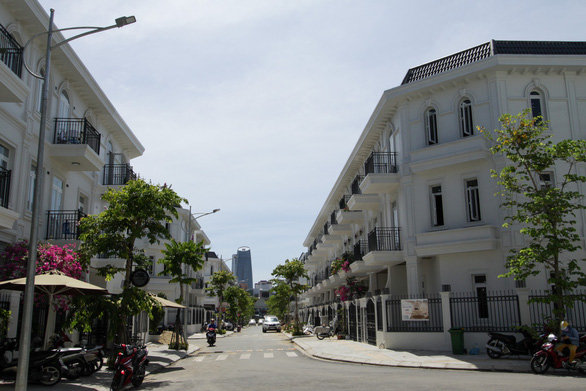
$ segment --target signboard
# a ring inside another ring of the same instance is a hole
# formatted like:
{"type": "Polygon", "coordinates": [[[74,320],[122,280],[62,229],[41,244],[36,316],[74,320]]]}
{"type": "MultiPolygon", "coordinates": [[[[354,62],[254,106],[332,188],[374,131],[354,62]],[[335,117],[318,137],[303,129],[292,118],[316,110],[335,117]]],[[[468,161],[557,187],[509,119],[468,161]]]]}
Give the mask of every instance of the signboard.
{"type": "Polygon", "coordinates": [[[401,300],[402,321],[429,321],[428,299],[407,299],[405,300],[401,300]]]}
{"type": "Polygon", "coordinates": [[[143,287],[147,285],[150,280],[150,277],[147,271],[143,269],[136,269],[131,275],[131,282],[134,286],[139,287],[143,287]]]}

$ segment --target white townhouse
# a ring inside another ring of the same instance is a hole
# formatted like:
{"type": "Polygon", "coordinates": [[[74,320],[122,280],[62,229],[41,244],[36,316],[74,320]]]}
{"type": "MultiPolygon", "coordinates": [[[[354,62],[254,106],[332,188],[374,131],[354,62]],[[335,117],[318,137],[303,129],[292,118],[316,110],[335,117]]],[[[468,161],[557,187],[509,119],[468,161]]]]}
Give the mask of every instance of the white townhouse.
{"type": "MultiPolygon", "coordinates": [[[[329,194],[304,242],[307,249],[305,264],[310,277],[310,290],[304,294],[306,319],[331,319],[341,306],[347,311],[347,332],[353,339],[387,347],[449,349],[450,342],[449,328],[464,328],[467,342],[474,341],[484,344],[487,330],[511,331],[511,325],[539,323],[549,309],[536,305],[526,306],[526,300],[547,286],[545,273],[525,281],[497,277],[505,272],[505,260],[509,250],[525,245],[518,227],[502,228],[507,211],[500,208],[496,180],[491,178],[490,169],[501,170],[507,162],[500,156],[492,155],[488,140],[476,129],[479,125],[490,130],[501,127],[497,119],[504,113],[516,114],[528,108],[549,121],[549,132],[555,141],[586,138],[586,42],[493,41],[408,70],[401,85],[385,91],[329,194]],[[352,276],[368,290],[364,297],[341,302],[334,292],[352,276]],[[351,260],[350,270],[331,274],[331,264],[338,258],[351,260]],[[414,309],[428,308],[428,318],[423,321],[405,318],[405,312],[414,309]]],[[[540,179],[554,185],[562,172],[554,169],[540,179]]],[[[586,217],[580,213],[576,227],[584,244],[586,217]]],[[[580,306],[573,320],[582,330],[586,325],[580,306]]],[[[578,173],[586,176],[586,166],[579,165],[578,173]]]]}
{"type": "MultiPolygon", "coordinates": [[[[131,160],[144,154],[143,146],[112,104],[71,47],[66,44],[52,51],[51,70],[46,123],[42,124],[45,128],[43,176],[42,203],[40,210],[39,239],[57,244],[78,243],[77,221],[85,215],[100,213],[106,206],[100,197],[109,188],[118,188],[138,176],[130,164],[131,160]]],[[[47,31],[49,16],[36,0],[0,0],[0,249],[30,236],[32,208],[39,137],[42,80],[34,77],[25,69],[24,62],[37,75],[44,75],[46,34],[31,41],[23,53],[23,46],[35,35],[47,31]]],[[[164,292],[171,301],[179,296],[178,287],[168,283],[169,278],[156,276],[163,266],[158,264],[164,244],[152,246],[145,242],[136,244],[152,258],[151,281],[145,288],[154,293],[164,292]]],[[[210,241],[187,209],[179,208],[180,217],[169,224],[169,231],[176,240],[203,240],[207,246],[210,241]]],[[[200,286],[188,287],[188,332],[203,318],[203,291],[200,286]]],[[[11,309],[13,317],[9,337],[15,337],[18,331],[20,293],[3,293],[0,305],[11,309]]],[[[107,288],[114,293],[120,291],[120,277],[108,282],[90,272],[88,281],[107,288]]],[[[91,342],[104,342],[106,320],[97,321],[91,342]]],[[[46,319],[46,311],[35,310],[34,324],[38,324],[37,333],[43,333],[46,319]]],[[[146,330],[146,322],[135,322],[135,332],[146,330]]],[[[96,257],[91,264],[97,266],[109,261],[96,257]]],[[[54,32],[54,43],[65,39],[61,33],[54,32]]]]}

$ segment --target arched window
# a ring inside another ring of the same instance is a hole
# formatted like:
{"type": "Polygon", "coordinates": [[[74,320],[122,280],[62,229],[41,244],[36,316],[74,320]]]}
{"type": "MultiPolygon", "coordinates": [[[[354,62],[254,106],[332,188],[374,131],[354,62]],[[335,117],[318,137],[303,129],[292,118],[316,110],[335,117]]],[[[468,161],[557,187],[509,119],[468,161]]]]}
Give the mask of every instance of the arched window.
{"type": "Polygon", "coordinates": [[[60,97],[59,104],[59,108],[58,117],[63,118],[67,118],[69,117],[70,107],[70,103],[69,98],[67,92],[63,90],[60,97]]]}
{"type": "Polygon", "coordinates": [[[427,145],[433,145],[438,143],[437,121],[437,117],[436,110],[432,108],[425,111],[425,117],[426,139],[427,145]]]}
{"type": "Polygon", "coordinates": [[[530,91],[530,105],[533,118],[541,116],[544,121],[545,119],[545,106],[543,96],[541,92],[536,90],[530,91]]]}
{"type": "Polygon", "coordinates": [[[472,104],[469,99],[465,99],[460,102],[459,109],[460,128],[462,137],[466,137],[474,135],[472,112],[472,104]]]}

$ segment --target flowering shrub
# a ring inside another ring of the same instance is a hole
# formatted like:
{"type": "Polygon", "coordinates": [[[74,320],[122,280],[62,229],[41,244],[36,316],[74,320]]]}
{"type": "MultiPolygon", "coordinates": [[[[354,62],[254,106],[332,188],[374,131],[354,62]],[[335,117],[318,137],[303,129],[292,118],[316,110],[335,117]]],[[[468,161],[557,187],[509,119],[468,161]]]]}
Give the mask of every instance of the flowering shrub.
{"type": "Polygon", "coordinates": [[[350,269],[350,262],[341,258],[337,258],[332,262],[331,267],[331,275],[335,275],[337,273],[341,270],[348,272],[350,269]]]}
{"type": "MultiPolygon", "coordinates": [[[[57,270],[72,278],[78,279],[82,279],[83,275],[83,267],[75,250],[75,244],[69,245],[65,245],[62,247],[48,243],[42,244],[40,243],[37,248],[37,257],[35,274],[38,275],[53,270],[57,270]]],[[[26,273],[28,258],[28,241],[22,241],[6,248],[4,252],[0,253],[0,281],[26,277],[26,273]]],[[[55,309],[67,309],[68,305],[68,298],[63,296],[54,296],[55,309]]],[[[35,301],[38,306],[44,299],[41,295],[35,295],[35,301]]]]}
{"type": "Polygon", "coordinates": [[[357,281],[356,277],[348,277],[346,280],[346,284],[339,287],[335,292],[336,295],[339,296],[341,301],[344,302],[355,298],[359,298],[363,296],[367,290],[366,285],[361,281],[357,281]]]}

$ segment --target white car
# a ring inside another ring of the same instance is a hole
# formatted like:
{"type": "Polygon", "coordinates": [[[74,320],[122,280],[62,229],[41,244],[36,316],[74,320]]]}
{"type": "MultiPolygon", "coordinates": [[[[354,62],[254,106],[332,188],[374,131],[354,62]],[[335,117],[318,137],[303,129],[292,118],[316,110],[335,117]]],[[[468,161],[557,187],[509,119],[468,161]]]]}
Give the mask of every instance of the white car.
{"type": "Polygon", "coordinates": [[[247,324],[250,326],[256,326],[256,321],[254,319],[250,319],[249,323],[247,324]]]}
{"type": "Polygon", "coordinates": [[[263,328],[263,333],[264,333],[270,330],[273,330],[277,332],[281,332],[281,324],[277,317],[272,315],[268,315],[264,317],[263,328]]]}

